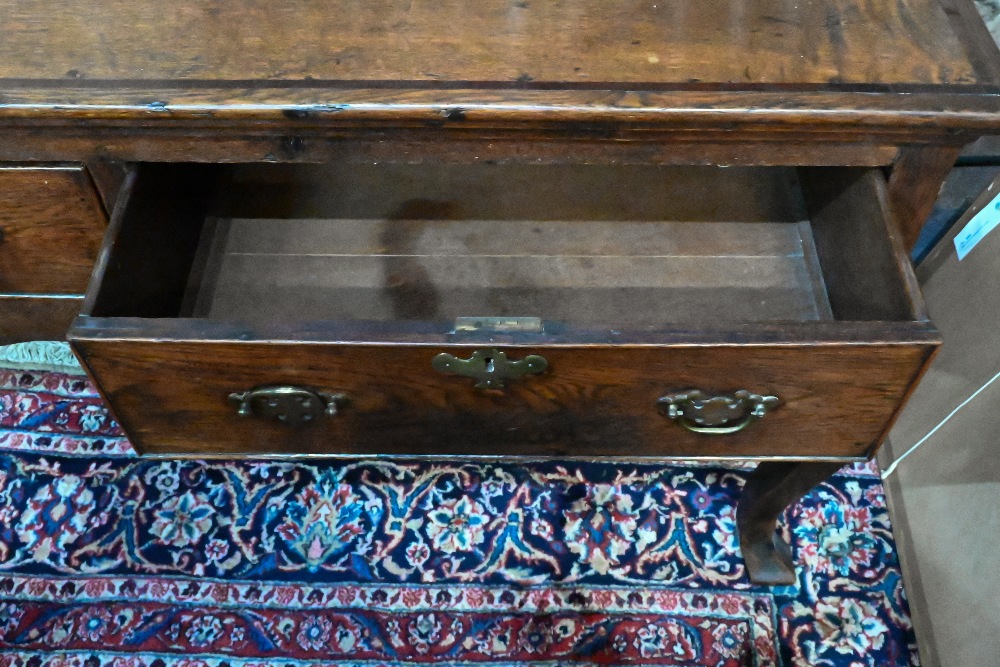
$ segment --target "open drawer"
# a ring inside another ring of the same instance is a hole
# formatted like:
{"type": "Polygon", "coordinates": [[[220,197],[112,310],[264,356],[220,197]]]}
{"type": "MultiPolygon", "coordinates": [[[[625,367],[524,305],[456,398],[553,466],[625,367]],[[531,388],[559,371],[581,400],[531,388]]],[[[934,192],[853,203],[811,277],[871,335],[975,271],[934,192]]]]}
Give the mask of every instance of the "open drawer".
{"type": "Polygon", "coordinates": [[[878,170],[839,168],[752,168],[525,165],[235,165],[139,164],[115,214],[81,315],[70,332],[71,342],[139,452],[194,455],[284,453],[544,455],[858,459],[871,455],[938,343],[886,205],[884,178],[878,170]]]}

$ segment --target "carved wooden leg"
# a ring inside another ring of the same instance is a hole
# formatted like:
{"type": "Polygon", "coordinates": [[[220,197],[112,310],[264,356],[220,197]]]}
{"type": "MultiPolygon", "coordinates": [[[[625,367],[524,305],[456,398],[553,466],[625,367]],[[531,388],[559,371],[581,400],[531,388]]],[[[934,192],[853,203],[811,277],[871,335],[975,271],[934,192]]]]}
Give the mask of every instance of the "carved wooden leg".
{"type": "Polygon", "coordinates": [[[795,574],[789,545],[776,533],[777,520],[785,509],[843,466],[843,462],[761,462],[747,480],[737,507],[737,524],[740,544],[751,582],[764,585],[787,585],[795,582],[795,574]]]}

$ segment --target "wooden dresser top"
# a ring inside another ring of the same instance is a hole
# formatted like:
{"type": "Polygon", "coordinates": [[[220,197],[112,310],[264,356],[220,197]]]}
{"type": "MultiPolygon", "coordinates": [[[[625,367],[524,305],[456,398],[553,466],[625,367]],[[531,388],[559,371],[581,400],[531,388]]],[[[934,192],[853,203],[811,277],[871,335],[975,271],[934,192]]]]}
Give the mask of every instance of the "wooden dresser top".
{"type": "Polygon", "coordinates": [[[1000,59],[969,0],[505,0],[171,0],[20,0],[0,6],[0,116],[19,118],[55,117],[121,118],[169,113],[172,118],[235,116],[261,119],[276,114],[358,111],[404,114],[453,107],[481,116],[547,106],[563,116],[617,109],[628,115],[683,109],[693,114],[723,111],[740,115],[776,108],[789,120],[805,113],[869,109],[888,124],[934,121],[947,126],[966,127],[997,121],[1000,59]]]}

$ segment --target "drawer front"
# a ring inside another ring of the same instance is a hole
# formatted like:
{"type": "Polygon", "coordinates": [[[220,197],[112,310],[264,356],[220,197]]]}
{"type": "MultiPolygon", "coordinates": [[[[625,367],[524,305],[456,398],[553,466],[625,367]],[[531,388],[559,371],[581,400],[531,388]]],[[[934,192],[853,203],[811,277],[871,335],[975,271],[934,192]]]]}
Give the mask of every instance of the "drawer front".
{"type": "Polygon", "coordinates": [[[71,324],[80,311],[83,299],[71,297],[22,296],[0,295],[0,345],[31,340],[63,340],[71,324]]]}
{"type": "Polygon", "coordinates": [[[81,166],[0,166],[0,294],[81,294],[86,290],[93,266],[100,250],[105,228],[105,219],[97,193],[86,172],[81,166]]]}
{"type": "Polygon", "coordinates": [[[828,457],[861,458],[874,449],[934,348],[933,344],[764,345],[732,346],[505,348],[511,361],[538,354],[548,361],[544,372],[506,381],[504,390],[476,389],[472,378],[438,372],[431,364],[438,353],[467,358],[476,348],[460,347],[101,340],[79,338],[73,343],[140,452],[190,455],[283,453],[536,455],[541,456],[828,457]],[[779,397],[779,406],[734,434],[693,433],[667,415],[657,401],[666,394],[691,389],[730,394],[740,389],[779,397]],[[290,426],[268,417],[241,415],[230,394],[273,385],[298,386],[348,397],[336,416],[323,415],[306,425],[290,426]]]}

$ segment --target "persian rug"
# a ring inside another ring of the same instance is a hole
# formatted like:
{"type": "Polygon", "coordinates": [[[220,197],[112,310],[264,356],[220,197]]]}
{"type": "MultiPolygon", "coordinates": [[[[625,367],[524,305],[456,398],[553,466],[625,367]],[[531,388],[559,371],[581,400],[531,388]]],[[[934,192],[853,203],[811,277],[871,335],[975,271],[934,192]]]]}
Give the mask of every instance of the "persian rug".
{"type": "Polygon", "coordinates": [[[887,667],[919,664],[880,479],[869,465],[848,467],[788,511],[781,527],[793,545],[799,579],[793,587],[764,588],[749,583],[735,535],[734,510],[747,469],[576,461],[511,463],[485,460],[326,459],[242,461],[146,460],[137,458],[87,379],[77,373],[0,369],[0,665],[42,666],[273,667],[289,665],[618,665],[887,667]]]}

